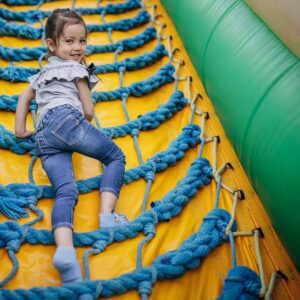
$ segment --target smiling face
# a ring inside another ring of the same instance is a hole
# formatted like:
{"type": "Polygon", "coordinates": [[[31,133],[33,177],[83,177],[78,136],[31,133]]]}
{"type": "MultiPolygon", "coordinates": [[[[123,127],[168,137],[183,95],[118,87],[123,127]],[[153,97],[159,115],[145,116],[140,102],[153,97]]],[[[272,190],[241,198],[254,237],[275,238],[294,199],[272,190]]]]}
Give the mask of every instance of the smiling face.
{"type": "Polygon", "coordinates": [[[67,60],[71,60],[75,61],[80,62],[85,55],[87,42],[86,31],[84,24],[78,23],[76,24],[65,24],[63,31],[56,42],[49,38],[46,40],[48,48],[52,53],[62,59],[67,60]]]}

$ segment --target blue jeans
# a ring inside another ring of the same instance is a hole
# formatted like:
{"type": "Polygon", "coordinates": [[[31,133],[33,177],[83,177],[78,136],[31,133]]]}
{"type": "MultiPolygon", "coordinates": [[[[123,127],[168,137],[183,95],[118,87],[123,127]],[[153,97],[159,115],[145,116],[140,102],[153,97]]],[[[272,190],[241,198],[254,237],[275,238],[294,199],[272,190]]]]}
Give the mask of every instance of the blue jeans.
{"type": "Polygon", "coordinates": [[[112,192],[118,197],[122,185],[125,165],[125,156],[118,146],[110,139],[89,123],[79,111],[68,104],[65,104],[60,106],[50,109],[43,118],[37,129],[36,138],[36,146],[37,154],[41,159],[43,168],[47,174],[55,192],[55,201],[52,213],[52,229],[59,227],[68,227],[73,229],[74,208],[78,200],[79,195],[74,176],[72,161],[72,153],[77,152],[96,159],[102,162],[106,167],[103,173],[101,183],[99,188],[100,192],[112,192]]]}

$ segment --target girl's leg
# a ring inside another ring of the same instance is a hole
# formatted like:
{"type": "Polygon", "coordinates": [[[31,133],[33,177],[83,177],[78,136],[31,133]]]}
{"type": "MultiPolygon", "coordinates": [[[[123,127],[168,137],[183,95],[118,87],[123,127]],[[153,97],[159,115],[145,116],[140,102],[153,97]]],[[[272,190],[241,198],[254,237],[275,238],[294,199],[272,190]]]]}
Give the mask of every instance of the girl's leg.
{"type": "Polygon", "coordinates": [[[77,202],[78,193],[73,171],[72,160],[72,154],[69,152],[61,152],[57,154],[49,155],[45,158],[41,157],[43,167],[49,178],[55,193],[55,200],[52,212],[52,227],[57,248],[56,252],[53,259],[53,264],[59,272],[63,284],[73,282],[77,282],[82,281],[81,271],[76,256],[76,252],[73,245],[73,227],[74,209],[77,202]]]}
{"type": "Polygon", "coordinates": [[[96,159],[102,162],[106,167],[104,171],[99,189],[100,189],[101,198],[100,219],[100,227],[113,227],[123,225],[128,222],[125,216],[114,213],[119,195],[120,189],[123,183],[123,179],[125,167],[125,156],[121,150],[111,139],[106,136],[84,119],[82,120],[80,125],[84,128],[84,136],[81,142],[72,146],[72,151],[77,152],[96,159]]]}
{"type": "MultiPolygon", "coordinates": [[[[48,145],[52,145],[55,149],[59,149],[62,151],[77,152],[96,159],[102,162],[106,167],[104,171],[99,189],[101,194],[101,213],[109,214],[111,219],[121,219],[112,212],[115,208],[116,204],[123,181],[124,170],[125,166],[125,159],[124,155],[117,145],[114,144],[111,139],[106,136],[93,126],[84,118],[80,112],[73,108],[68,107],[66,110],[63,109],[58,112],[55,119],[47,128],[45,136],[48,145]]],[[[124,222],[117,222],[117,223],[107,225],[110,227],[119,225],[124,222]]]]}
{"type": "Polygon", "coordinates": [[[100,213],[110,213],[115,209],[118,198],[117,197],[114,193],[110,192],[102,192],[101,195],[101,204],[100,213]]]}

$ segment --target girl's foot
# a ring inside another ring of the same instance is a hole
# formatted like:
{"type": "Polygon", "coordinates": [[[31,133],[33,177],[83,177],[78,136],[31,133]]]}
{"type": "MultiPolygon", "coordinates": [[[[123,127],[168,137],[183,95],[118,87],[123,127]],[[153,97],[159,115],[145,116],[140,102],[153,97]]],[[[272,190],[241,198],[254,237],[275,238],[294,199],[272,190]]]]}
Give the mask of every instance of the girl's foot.
{"type": "Polygon", "coordinates": [[[100,219],[99,225],[100,223],[100,228],[111,228],[115,227],[124,226],[128,224],[129,222],[125,215],[116,213],[114,211],[111,213],[102,213],[99,215],[100,219]]]}
{"type": "Polygon", "coordinates": [[[55,267],[60,274],[62,284],[72,283],[77,282],[81,282],[82,280],[82,276],[79,264],[77,260],[75,248],[74,247],[60,246],[57,249],[53,258],[53,263],[55,267]]]}

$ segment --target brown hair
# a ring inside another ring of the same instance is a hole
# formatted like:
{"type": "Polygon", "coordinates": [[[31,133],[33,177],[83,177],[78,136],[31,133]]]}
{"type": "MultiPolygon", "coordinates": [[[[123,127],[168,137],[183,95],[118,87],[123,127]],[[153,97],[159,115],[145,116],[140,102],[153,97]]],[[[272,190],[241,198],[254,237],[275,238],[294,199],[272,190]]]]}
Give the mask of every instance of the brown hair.
{"type": "MultiPolygon", "coordinates": [[[[60,37],[61,36],[65,25],[74,24],[81,24],[84,26],[87,36],[87,28],[85,23],[83,19],[79,14],[74,11],[67,8],[63,9],[55,9],[48,18],[45,27],[45,39],[49,38],[52,39],[56,45],[60,37]]],[[[48,58],[53,55],[49,49],[47,53],[46,58],[48,58]]]]}

